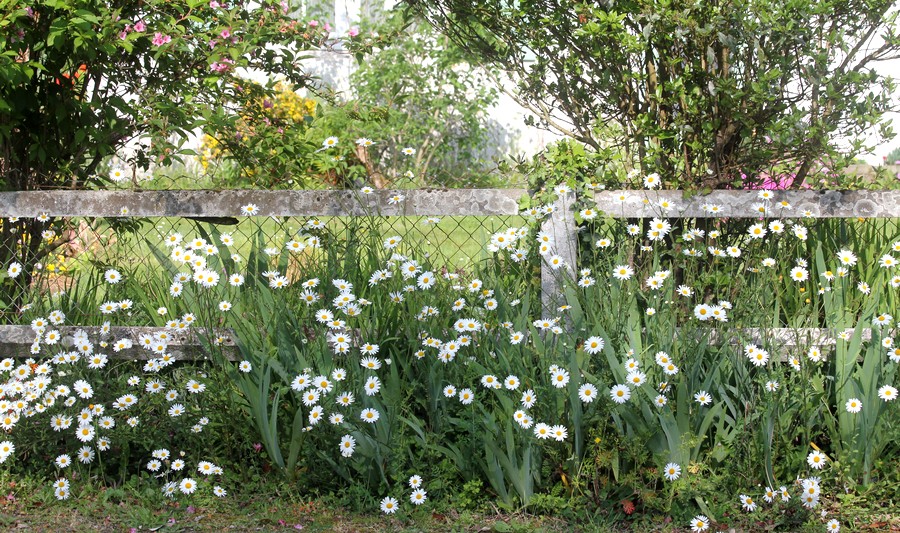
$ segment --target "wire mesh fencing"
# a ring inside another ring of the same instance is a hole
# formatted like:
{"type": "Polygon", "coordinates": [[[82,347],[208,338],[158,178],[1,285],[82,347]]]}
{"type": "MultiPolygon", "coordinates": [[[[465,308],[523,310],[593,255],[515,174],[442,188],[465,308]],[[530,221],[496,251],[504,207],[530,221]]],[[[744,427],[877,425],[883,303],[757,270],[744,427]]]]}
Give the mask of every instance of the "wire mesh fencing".
{"type": "Polygon", "coordinates": [[[0,223],[0,260],[8,267],[0,292],[0,324],[19,324],[22,310],[42,302],[65,297],[85,307],[101,305],[110,291],[106,272],[115,271],[122,276],[141,280],[148,290],[154,278],[165,284],[171,283],[172,265],[183,265],[192,252],[197,260],[214,255],[224,257],[216,263],[221,276],[246,270],[246,263],[260,257],[271,269],[287,276],[291,282],[299,282],[310,272],[320,272],[324,269],[359,270],[378,267],[373,264],[361,265],[363,251],[378,249],[380,258],[413,257],[437,272],[471,272],[476,265],[490,256],[486,246],[495,232],[525,225],[525,218],[514,215],[484,216],[414,216],[200,217],[47,217],[43,219],[5,218],[0,223]]]}

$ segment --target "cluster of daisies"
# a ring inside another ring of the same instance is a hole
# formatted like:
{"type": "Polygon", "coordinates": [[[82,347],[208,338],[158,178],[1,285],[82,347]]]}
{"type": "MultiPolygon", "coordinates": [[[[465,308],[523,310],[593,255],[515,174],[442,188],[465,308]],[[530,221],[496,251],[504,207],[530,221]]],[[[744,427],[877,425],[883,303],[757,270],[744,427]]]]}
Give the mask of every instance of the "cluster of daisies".
{"type": "MultiPolygon", "coordinates": [[[[710,520],[704,515],[697,515],[691,520],[689,524],[692,532],[697,533],[703,532],[708,530],[711,524],[710,520]]],[[[836,533],[840,531],[841,527],[839,520],[835,519],[830,519],[825,525],[827,532],[836,533]]],[[[742,495],[741,498],[742,504],[745,508],[749,505],[756,506],[749,497],[742,495]],[[745,499],[750,501],[746,504],[744,503],[745,499]]],[[[769,491],[767,488],[767,495],[769,491]]]]}
{"type": "Polygon", "coordinates": [[[192,494],[203,484],[212,485],[211,493],[219,498],[227,495],[227,491],[219,485],[214,485],[210,480],[225,474],[222,468],[209,461],[200,461],[197,465],[196,470],[202,477],[202,481],[198,481],[192,477],[187,476],[185,456],[185,452],[180,452],[175,459],[168,449],[163,448],[152,451],[152,457],[145,465],[148,471],[154,476],[161,479],[167,479],[162,488],[163,494],[168,497],[173,498],[179,493],[186,495],[192,494]]]}
{"type": "MultiPolygon", "coordinates": [[[[526,410],[535,406],[538,398],[534,390],[528,388],[521,393],[520,401],[522,408],[515,411],[512,415],[514,421],[524,430],[533,429],[534,437],[539,440],[552,439],[561,442],[566,440],[568,436],[568,430],[566,426],[561,424],[551,425],[541,422],[535,423],[532,417],[526,410]]],[[[523,383],[516,375],[509,375],[502,380],[491,374],[485,374],[480,381],[482,386],[489,390],[497,390],[518,391],[523,383]]],[[[569,372],[555,364],[549,367],[550,383],[557,388],[564,388],[568,385],[570,378],[569,372]]],[[[579,387],[579,397],[585,403],[591,403],[598,394],[597,388],[593,384],[585,383],[579,387]]],[[[451,385],[444,388],[444,396],[451,397],[457,394],[455,388],[451,385]]],[[[471,391],[467,389],[460,390],[459,395],[468,395],[471,391]]]]}
{"type": "MultiPolygon", "coordinates": [[[[58,454],[53,462],[60,474],[76,463],[88,465],[94,462],[97,454],[109,451],[119,427],[135,428],[139,426],[141,413],[158,420],[152,405],[143,411],[139,410],[141,385],[147,395],[162,394],[166,397],[168,417],[174,418],[191,413],[198,414],[193,401],[190,408],[178,401],[183,395],[199,395],[207,389],[201,377],[189,379],[181,385],[169,385],[158,377],[161,370],[173,363],[175,358],[166,350],[173,331],[166,329],[139,335],[137,339],[111,337],[112,329],[108,321],[98,328],[99,339],[93,339],[83,328],[64,335],[60,329],[66,318],[61,310],[53,310],[45,317],[34,318],[30,323],[34,338],[30,350],[33,355],[44,356],[42,360],[28,358],[18,365],[12,357],[0,361],[0,375],[7,376],[0,386],[0,426],[10,434],[15,435],[21,419],[47,418],[50,429],[78,448],[72,453],[58,454]],[[130,376],[126,385],[133,390],[120,395],[106,406],[101,398],[108,384],[101,381],[111,359],[104,351],[120,352],[131,348],[136,344],[157,356],[147,361],[143,369],[148,376],[130,376]]],[[[54,493],[59,500],[69,498],[69,480],[62,477],[52,483],[54,493]]],[[[0,446],[0,462],[4,462],[16,453],[13,441],[4,441],[0,446]]],[[[190,430],[199,434],[210,419],[199,415],[190,430]]],[[[122,276],[116,271],[107,271],[106,276],[107,283],[118,283],[122,276]]],[[[184,461],[173,463],[173,471],[182,469],[184,461]]],[[[147,465],[154,472],[152,467],[165,458],[156,458],[147,465]]],[[[127,440],[130,436],[125,433],[119,436],[127,440]]],[[[192,480],[186,487],[197,487],[192,480]]],[[[183,316],[179,324],[186,323],[183,316]]]]}
{"type": "MultiPolygon", "coordinates": [[[[344,425],[347,420],[343,410],[350,409],[357,401],[355,393],[346,387],[349,374],[346,369],[339,367],[333,369],[329,375],[313,375],[313,370],[308,368],[294,378],[290,387],[300,395],[302,403],[308,409],[306,430],[311,430],[322,421],[327,420],[331,425],[338,426],[344,425]],[[323,403],[327,400],[337,408],[326,414],[323,403]]],[[[365,356],[360,359],[359,363],[363,370],[369,372],[362,387],[364,396],[373,397],[380,393],[383,384],[375,372],[382,367],[383,361],[375,356],[379,350],[379,345],[366,343],[361,348],[365,356]]],[[[348,334],[339,332],[330,334],[332,345],[343,354],[349,353],[351,339],[348,334]]],[[[381,417],[381,413],[374,407],[367,407],[360,410],[357,415],[360,421],[369,424],[375,424],[381,417]]],[[[348,434],[342,437],[338,447],[342,456],[347,458],[352,457],[356,444],[355,438],[348,434]]],[[[240,364],[249,368],[249,361],[240,364]]],[[[383,362],[391,364],[389,360],[383,362]]]]}
{"type": "MultiPolygon", "coordinates": [[[[846,283],[852,279],[852,269],[858,264],[858,257],[851,250],[843,249],[836,253],[839,266],[827,270],[821,274],[822,280],[818,282],[818,294],[823,294],[832,290],[830,284],[838,280],[846,283]]],[[[789,272],[789,278],[796,282],[807,282],[810,278],[807,261],[801,258],[796,258],[795,265],[789,272]]],[[[882,270],[889,271],[893,270],[899,260],[888,253],[881,257],[878,264],[882,270]]],[[[865,280],[856,281],[856,290],[864,296],[869,296],[872,292],[873,288],[871,284],[865,280]]],[[[891,273],[887,283],[892,288],[900,288],[900,275],[891,273]]],[[[761,264],[765,267],[775,267],[775,260],[767,257],[761,264]]],[[[900,252],[900,240],[891,246],[892,252],[900,252]]]]}
{"type": "MultiPolygon", "coordinates": [[[[424,482],[422,477],[418,475],[412,475],[408,481],[408,486],[412,489],[409,495],[409,499],[412,504],[417,506],[423,504],[427,499],[427,493],[423,486],[424,482]]],[[[380,508],[383,513],[388,514],[393,514],[400,508],[400,504],[396,498],[389,496],[385,496],[380,503],[380,508]]]]}
{"type": "MultiPolygon", "coordinates": [[[[744,346],[744,354],[754,366],[759,368],[766,367],[770,361],[770,353],[754,344],[748,344],[744,346]]],[[[806,352],[806,357],[811,364],[822,364],[828,357],[822,347],[814,345],[808,348],[806,352]]],[[[898,389],[890,384],[883,384],[877,391],[878,397],[885,402],[896,400],[898,393],[898,389]]],[[[894,344],[892,337],[886,336],[881,339],[881,344],[888,349],[888,356],[890,360],[896,363],[900,362],[900,352],[894,344]]],[[[861,399],[853,397],[847,400],[844,407],[848,413],[856,414],[862,411],[863,405],[861,399]]],[[[796,355],[787,355],[787,364],[796,372],[800,372],[802,367],[801,358],[796,355]]],[[[885,313],[874,317],[873,322],[877,325],[889,325],[893,318],[885,313]]],[[[766,391],[773,393],[780,389],[780,383],[776,380],[768,380],[765,384],[766,391]]],[[[844,331],[837,336],[840,341],[846,341],[850,339],[852,334],[848,331],[844,331]]]]}
{"type": "MultiPolygon", "coordinates": [[[[628,351],[629,358],[623,364],[626,375],[624,384],[617,384],[610,388],[610,397],[613,402],[619,404],[624,404],[630,400],[633,390],[648,382],[648,377],[646,373],[640,370],[640,363],[635,357],[633,350],[628,351]]],[[[661,373],[669,378],[675,376],[679,373],[679,368],[673,361],[672,357],[666,351],[658,351],[654,356],[654,360],[661,373]]],[[[657,387],[658,393],[654,399],[654,403],[658,408],[662,408],[668,404],[668,398],[664,395],[670,388],[667,381],[660,381],[657,387]]],[[[694,400],[702,406],[708,406],[713,400],[711,395],[706,390],[700,390],[694,394],[694,400]]],[[[594,349],[589,347],[592,338],[585,343],[585,351],[590,354],[596,353],[594,349]]]]}
{"type": "MultiPolygon", "coordinates": [[[[799,495],[802,505],[808,509],[813,509],[818,506],[821,493],[821,478],[813,477],[799,479],[796,482],[799,495]]],[[[765,488],[762,498],[765,503],[770,504],[775,503],[778,498],[783,502],[789,502],[792,498],[791,493],[787,486],[782,486],[777,489],[770,487],[765,488]]],[[[745,494],[740,494],[739,499],[742,509],[748,512],[753,512],[758,508],[759,504],[753,497],[745,494]]]]}
{"type": "MultiPolygon", "coordinates": [[[[192,282],[205,289],[211,289],[218,286],[224,277],[230,287],[241,287],[245,281],[244,275],[238,272],[230,273],[225,272],[221,273],[215,268],[210,267],[208,258],[221,254],[217,245],[199,237],[193,239],[189,242],[185,242],[181,234],[176,232],[168,235],[163,242],[170,248],[170,258],[176,266],[190,266],[191,272],[177,272],[174,276],[169,288],[169,294],[175,298],[181,297],[188,283],[192,282]]],[[[299,234],[284,246],[292,252],[301,252],[307,248],[318,248],[322,246],[316,235],[299,234]]],[[[291,281],[285,276],[273,271],[264,273],[270,287],[279,289],[288,287],[291,281]]],[[[229,232],[219,235],[220,243],[227,248],[235,245],[235,239],[229,232]]],[[[219,310],[225,312],[231,310],[232,304],[227,300],[221,300],[218,305],[219,310]]],[[[247,215],[257,211],[257,207],[251,203],[241,208],[247,215]]],[[[236,252],[229,255],[234,264],[240,263],[241,257],[236,252]]],[[[266,254],[277,255],[281,251],[266,249],[266,254]]]]}
{"type": "MultiPolygon", "coordinates": [[[[822,492],[821,479],[817,477],[799,478],[795,483],[795,490],[803,507],[810,510],[814,509],[819,505],[822,492]]],[[[767,504],[774,504],[778,500],[787,504],[792,498],[792,494],[786,485],[776,488],[766,486],[761,499],[767,504]]],[[[745,494],[739,494],[739,501],[742,509],[748,512],[755,512],[761,505],[752,496],[745,494]]],[[[825,465],[826,456],[817,450],[809,454],[808,462],[813,469],[820,469],[825,465]]],[[[709,520],[704,516],[697,516],[691,522],[692,532],[705,531],[709,525],[709,520]]],[[[836,532],[842,527],[838,519],[831,519],[825,525],[827,531],[836,532]]],[[[823,511],[822,516],[826,516],[823,511]]]]}
{"type": "MultiPolygon", "coordinates": [[[[795,486],[796,495],[800,499],[802,506],[812,511],[819,505],[822,492],[821,479],[817,477],[799,478],[795,486]]],[[[787,486],[781,486],[777,489],[766,486],[761,499],[767,504],[774,504],[777,500],[786,503],[792,499],[792,495],[787,486]]],[[[818,470],[823,468],[827,461],[827,456],[818,449],[809,454],[807,461],[811,468],[818,470]]],[[[693,517],[689,524],[693,532],[699,532],[706,531],[711,525],[710,519],[703,515],[693,517]]],[[[761,506],[752,496],[745,494],[740,494],[738,498],[742,509],[748,512],[755,512],[761,506]]],[[[670,480],[678,479],[681,472],[680,467],[674,463],[668,463],[665,468],[665,477],[670,480]]],[[[842,524],[836,519],[830,519],[826,524],[826,531],[836,532],[840,530],[842,524]]]]}
{"type": "MultiPolygon", "coordinates": [[[[314,313],[315,320],[327,329],[326,339],[335,357],[346,355],[358,349],[360,367],[371,374],[363,379],[362,394],[375,397],[381,390],[383,384],[375,372],[391,361],[378,358],[380,348],[376,343],[355,341],[346,319],[358,315],[360,310],[353,307],[360,302],[369,303],[353,294],[353,284],[343,279],[335,279],[330,282],[339,292],[331,301],[333,308],[321,308],[314,313]]],[[[308,410],[308,431],[325,418],[333,425],[341,425],[348,421],[341,411],[326,413],[322,403],[332,395],[338,409],[350,408],[356,401],[354,391],[339,386],[349,375],[347,369],[338,367],[331,371],[330,375],[316,375],[312,369],[306,369],[292,379],[291,388],[299,394],[304,405],[308,410]]],[[[453,362],[462,349],[473,344],[477,335],[485,329],[483,321],[469,316],[455,319],[445,332],[451,336],[448,340],[438,338],[423,330],[420,335],[421,348],[412,354],[417,359],[425,359],[430,354],[443,365],[453,362]]],[[[427,291],[436,285],[439,276],[424,269],[418,262],[395,253],[383,268],[375,271],[369,279],[369,286],[376,286],[397,276],[409,283],[402,290],[390,293],[390,301],[400,304],[407,293],[418,291],[427,291]]],[[[441,277],[455,289],[472,295],[458,297],[451,305],[451,311],[462,312],[473,307],[468,298],[478,301],[479,314],[489,313],[497,308],[498,302],[478,278],[463,284],[457,274],[447,273],[441,277]]],[[[523,409],[513,414],[514,419],[525,429],[534,427],[535,436],[540,439],[551,438],[564,441],[569,431],[562,425],[535,424],[523,409]]],[[[519,390],[521,384],[519,378],[511,374],[502,380],[496,376],[488,374],[481,377],[481,385],[487,389],[519,390]]],[[[457,400],[463,405],[471,405],[476,399],[474,389],[447,383],[443,388],[444,398],[457,400]]],[[[343,457],[352,457],[357,443],[353,435],[344,434],[337,445],[343,457]]],[[[551,381],[558,388],[565,387],[569,379],[568,371],[553,365],[550,369],[551,381]]],[[[360,422],[376,424],[382,415],[376,407],[366,407],[357,412],[360,422]]],[[[560,318],[536,320],[535,327],[561,334],[560,318]]],[[[442,313],[439,309],[426,305],[416,316],[419,321],[426,322],[442,313]]],[[[511,322],[499,325],[508,330],[510,345],[520,344],[526,337],[523,332],[513,331],[511,322]]],[[[582,399],[589,403],[597,394],[597,388],[590,384],[585,384],[578,390],[582,399]]],[[[532,407],[538,398],[530,388],[522,393],[522,404],[525,409],[532,407]]],[[[392,237],[385,240],[385,249],[393,249],[400,238],[392,237]]]]}
{"type": "MultiPolygon", "coordinates": [[[[492,252],[497,252],[501,250],[511,251],[514,262],[522,261],[527,257],[528,253],[527,248],[515,247],[530,233],[527,227],[517,228],[513,227],[495,233],[491,236],[487,245],[487,249],[492,252]]],[[[539,252],[542,256],[548,254],[551,250],[553,239],[551,235],[544,233],[538,234],[538,242],[540,243],[539,252]]]]}

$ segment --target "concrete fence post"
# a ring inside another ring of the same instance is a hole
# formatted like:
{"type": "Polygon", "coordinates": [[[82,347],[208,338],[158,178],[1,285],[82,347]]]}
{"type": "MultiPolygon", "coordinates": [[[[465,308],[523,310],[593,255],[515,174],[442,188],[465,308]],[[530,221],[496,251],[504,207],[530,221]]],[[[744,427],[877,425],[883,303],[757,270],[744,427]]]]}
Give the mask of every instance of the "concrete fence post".
{"type": "Polygon", "coordinates": [[[577,228],[574,217],[573,206],[575,199],[574,193],[569,192],[560,196],[553,205],[553,211],[544,221],[541,226],[541,231],[553,239],[552,252],[542,257],[541,268],[541,281],[542,309],[545,316],[553,316],[557,313],[556,309],[565,302],[564,285],[566,281],[575,279],[575,274],[577,251],[577,228]],[[552,268],[549,262],[554,254],[562,259],[563,265],[558,268],[552,268]]]}

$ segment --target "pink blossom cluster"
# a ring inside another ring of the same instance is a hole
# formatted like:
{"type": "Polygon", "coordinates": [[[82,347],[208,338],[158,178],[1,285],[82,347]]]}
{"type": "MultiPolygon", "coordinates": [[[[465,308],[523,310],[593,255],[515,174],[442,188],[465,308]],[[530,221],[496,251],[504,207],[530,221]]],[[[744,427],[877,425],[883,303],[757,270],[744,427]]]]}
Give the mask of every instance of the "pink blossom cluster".
{"type": "MultiPolygon", "coordinates": [[[[795,173],[777,175],[773,176],[766,173],[761,173],[757,178],[757,182],[745,185],[745,189],[758,190],[756,189],[773,190],[784,190],[790,188],[796,178],[795,173]]],[[[741,179],[746,183],[748,176],[742,172],[741,179]]],[[[810,188],[810,185],[804,182],[800,186],[803,188],[810,188]]]]}
{"type": "Polygon", "coordinates": [[[234,64],[233,60],[227,58],[220,62],[214,62],[209,66],[212,71],[220,73],[225,72],[232,68],[234,64]]]}
{"type": "Polygon", "coordinates": [[[123,31],[119,33],[119,37],[121,40],[125,40],[130,32],[134,31],[135,32],[142,33],[146,31],[147,27],[145,21],[139,21],[133,26],[127,23],[123,31]]]}
{"type": "Polygon", "coordinates": [[[156,46],[161,46],[170,42],[171,42],[171,36],[163,34],[159,32],[156,32],[152,41],[152,44],[156,46]]]}
{"type": "MultiPolygon", "coordinates": [[[[316,28],[320,25],[319,21],[315,20],[311,20],[307,23],[310,28],[316,28]]],[[[323,26],[323,27],[326,32],[330,32],[332,28],[328,22],[325,22],[323,26]]]]}
{"type": "Polygon", "coordinates": [[[232,44],[236,44],[240,40],[237,36],[232,33],[231,28],[224,28],[219,34],[220,40],[215,39],[211,39],[208,43],[210,49],[215,48],[219,44],[226,41],[230,41],[232,44]]]}

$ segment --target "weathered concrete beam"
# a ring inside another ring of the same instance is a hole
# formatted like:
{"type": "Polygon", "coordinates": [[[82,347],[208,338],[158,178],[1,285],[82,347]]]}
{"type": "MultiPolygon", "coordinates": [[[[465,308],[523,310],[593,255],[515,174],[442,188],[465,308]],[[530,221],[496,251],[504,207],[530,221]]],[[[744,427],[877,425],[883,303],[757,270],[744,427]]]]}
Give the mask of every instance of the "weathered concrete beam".
{"type": "MultiPolygon", "coordinates": [[[[215,217],[242,216],[241,207],[255,203],[261,216],[357,216],[361,215],[410,216],[515,215],[519,213],[518,200],[528,192],[522,189],[418,189],[414,190],[378,190],[368,195],[352,190],[297,190],[275,191],[246,190],[210,191],[188,190],[156,191],[36,191],[0,192],[0,216],[34,217],[43,212],[51,216],[215,217]]],[[[614,217],[758,217],[759,191],[718,191],[685,199],[682,191],[632,191],[596,191],[595,198],[599,209],[614,217]],[[706,203],[720,206],[718,213],[701,209],[706,203]],[[659,207],[661,199],[675,206],[667,211],[659,207]]],[[[806,191],[772,191],[775,198],[768,203],[770,217],[799,218],[806,216],[821,217],[900,218],[900,191],[806,191]],[[780,201],[788,202],[791,208],[781,207],[780,201]]]]}
{"type": "MultiPolygon", "coordinates": [[[[735,328],[728,330],[714,330],[710,332],[709,341],[716,344],[728,343],[733,344],[752,343],[760,347],[769,346],[788,348],[807,348],[813,346],[821,347],[835,345],[839,334],[843,332],[852,335],[855,329],[834,330],[819,328],[735,328]]],[[[864,342],[872,339],[872,332],[870,328],[864,328],[860,334],[864,342]]],[[[692,331],[704,332],[699,328],[692,331]]]]}
{"type": "MultiPolygon", "coordinates": [[[[838,336],[843,330],[852,335],[854,329],[836,330],[816,328],[737,328],[728,330],[693,328],[690,333],[702,335],[708,333],[710,343],[719,345],[724,344],[738,345],[753,343],[760,347],[768,347],[780,350],[783,354],[792,349],[806,349],[812,346],[824,347],[836,344],[838,336]]],[[[104,339],[111,343],[119,339],[128,338],[136,343],[141,334],[165,331],[171,335],[168,352],[180,360],[194,360],[209,359],[197,336],[205,331],[201,327],[187,332],[174,332],[165,328],[147,327],[114,327],[104,339]]],[[[0,325],[0,357],[45,357],[54,355],[59,352],[44,344],[42,353],[36,356],[30,353],[29,348],[35,337],[30,325],[0,325]]],[[[101,337],[100,327],[91,326],[86,327],[65,326],[57,328],[64,338],[57,348],[68,351],[73,345],[72,336],[76,330],[84,330],[95,345],[101,337]]],[[[114,353],[111,348],[102,349],[98,347],[95,351],[107,354],[111,359],[128,360],[148,360],[158,356],[142,348],[135,346],[130,349],[114,353]]],[[[227,339],[222,346],[223,354],[230,360],[239,360],[239,355],[233,339],[234,333],[229,329],[216,330],[216,334],[227,339]]],[[[863,328],[862,340],[871,341],[871,328],[863,328]]],[[[675,335],[682,333],[679,327],[675,335]]]]}
{"type": "MultiPolygon", "coordinates": [[[[96,326],[63,326],[48,328],[58,330],[63,338],[57,345],[41,344],[42,352],[37,355],[31,354],[30,349],[36,335],[29,325],[0,325],[0,357],[50,357],[62,351],[70,351],[74,345],[73,336],[76,330],[83,330],[94,345],[95,352],[106,354],[110,359],[131,360],[149,360],[160,356],[136,345],[140,336],[164,331],[169,335],[167,352],[179,360],[195,360],[210,359],[198,337],[206,331],[201,328],[180,332],[164,328],[150,327],[111,327],[109,335],[101,336],[101,328],[96,326]],[[116,340],[128,338],[135,344],[132,348],[116,352],[112,351],[112,345],[116,340]],[[100,339],[109,342],[109,347],[105,348],[98,347],[100,339]]],[[[234,343],[232,330],[223,329],[214,331],[216,335],[222,337],[225,341],[221,346],[224,355],[230,360],[238,360],[238,351],[234,343]]]]}
{"type": "Polygon", "coordinates": [[[527,191],[520,189],[417,189],[413,190],[379,190],[367,195],[355,190],[289,190],[279,191],[245,190],[212,191],[190,190],[148,191],[38,191],[0,192],[0,217],[35,217],[42,213],[55,217],[87,216],[110,217],[242,217],[242,206],[255,204],[259,216],[356,216],[367,215],[396,216],[519,215],[518,201],[527,191]]]}
{"type": "MultiPolygon", "coordinates": [[[[756,206],[765,202],[760,199],[758,190],[718,190],[706,195],[696,195],[686,199],[682,191],[631,190],[595,192],[594,198],[599,210],[614,218],[646,218],[658,216],[665,218],[712,218],[721,217],[744,218],[758,218],[762,216],[756,206]],[[711,212],[702,208],[709,204],[719,206],[718,212],[711,212]],[[662,200],[668,201],[673,207],[664,211],[659,205],[662,200]]],[[[806,217],[829,218],[900,218],[900,190],[884,191],[830,191],[805,190],[801,191],[770,191],[774,198],[766,203],[768,210],[765,216],[769,218],[802,218],[806,217]],[[786,201],[791,207],[781,206],[781,201],[786,201]]]]}
{"type": "Polygon", "coordinates": [[[565,297],[563,285],[567,279],[573,282],[576,278],[577,252],[577,227],[572,209],[576,196],[570,192],[559,197],[553,205],[553,212],[542,221],[541,231],[552,239],[551,252],[541,257],[541,271],[542,307],[545,316],[552,316],[556,314],[556,309],[565,302],[565,297]],[[562,259],[562,265],[556,268],[548,263],[554,255],[562,259]]]}

